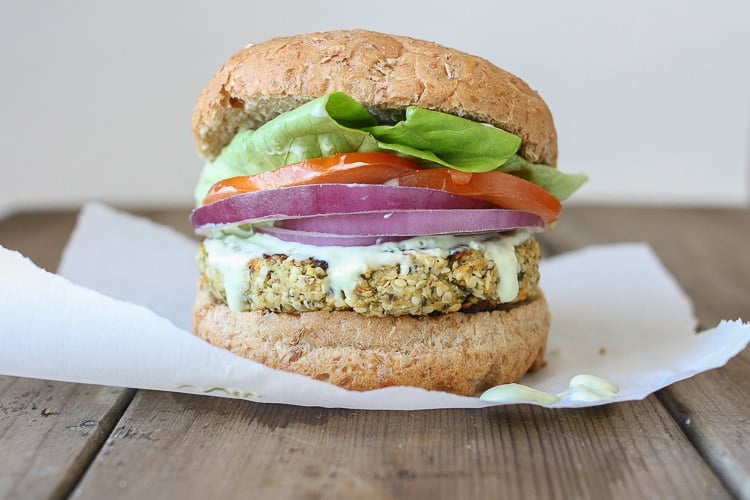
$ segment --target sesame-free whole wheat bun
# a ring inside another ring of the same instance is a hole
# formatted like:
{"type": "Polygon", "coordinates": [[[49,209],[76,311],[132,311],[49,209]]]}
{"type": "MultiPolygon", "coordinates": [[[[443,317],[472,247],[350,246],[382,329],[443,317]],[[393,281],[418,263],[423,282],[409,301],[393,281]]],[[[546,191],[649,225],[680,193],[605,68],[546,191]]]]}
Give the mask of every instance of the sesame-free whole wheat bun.
{"type": "MultiPolygon", "coordinates": [[[[517,381],[528,371],[542,366],[551,318],[539,283],[539,248],[532,232],[513,232],[512,238],[502,234],[483,236],[478,243],[456,236],[444,247],[429,242],[390,247],[385,257],[379,247],[318,248],[302,245],[269,243],[268,235],[254,233],[252,243],[233,234],[231,243],[210,235],[202,243],[198,258],[201,274],[193,317],[195,335],[236,354],[281,370],[302,374],[356,391],[400,385],[471,395],[495,385],[517,381]],[[341,286],[343,270],[356,268],[341,286]]],[[[191,122],[198,151],[211,163],[240,131],[255,130],[276,117],[333,92],[343,92],[365,107],[380,123],[392,124],[402,120],[409,105],[493,125],[522,139],[517,154],[528,162],[555,167],[557,156],[556,133],[551,115],[544,101],[525,82],[484,59],[426,41],[360,30],[305,34],[249,45],[229,58],[200,93],[191,122]]]]}
{"type": "Polygon", "coordinates": [[[493,125],[522,137],[521,156],[530,161],[555,166],[557,157],[557,137],[551,113],[543,100],[521,79],[497,67],[485,59],[422,40],[361,30],[326,32],[280,38],[248,46],[229,58],[201,92],[193,114],[192,127],[199,153],[209,158],[215,157],[239,130],[256,128],[278,115],[314,98],[336,91],[343,91],[385,119],[401,116],[405,108],[412,105],[448,113],[493,125]]]}

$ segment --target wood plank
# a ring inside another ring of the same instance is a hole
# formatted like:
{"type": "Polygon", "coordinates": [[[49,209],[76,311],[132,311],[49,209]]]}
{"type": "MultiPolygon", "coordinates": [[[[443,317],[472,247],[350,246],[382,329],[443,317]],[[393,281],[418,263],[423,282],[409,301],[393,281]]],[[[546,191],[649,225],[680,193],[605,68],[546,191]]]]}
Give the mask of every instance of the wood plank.
{"type": "Polygon", "coordinates": [[[736,497],[746,499],[750,498],[750,396],[750,350],[746,350],[743,355],[732,360],[724,367],[674,385],[659,393],[662,402],[679,424],[692,443],[736,497]]]}
{"type": "Polygon", "coordinates": [[[63,212],[36,212],[20,213],[0,220],[0,245],[13,250],[17,250],[29,258],[38,266],[50,271],[57,270],[62,250],[70,235],[75,225],[76,217],[76,212],[71,211],[63,212]]]}
{"type": "MultiPolygon", "coordinates": [[[[741,318],[750,321],[750,251],[750,210],[637,208],[600,207],[594,210],[584,207],[571,207],[547,243],[556,250],[568,250],[590,243],[608,243],[618,241],[648,241],[693,301],[700,324],[704,327],[714,326],[719,320],[741,318]]],[[[660,398],[696,447],[733,493],[740,498],[750,498],[750,348],[746,350],[723,367],[674,385],[659,393],[660,398]]]]}
{"type": "Polygon", "coordinates": [[[106,439],[132,397],[132,391],[101,387],[0,376],[0,476],[0,498],[13,499],[62,498],[70,492],[106,439]]]}
{"type": "MultiPolygon", "coordinates": [[[[0,376],[0,485],[0,498],[62,498],[72,490],[108,436],[134,394],[132,390],[0,376]]],[[[75,212],[21,213],[0,221],[0,245],[20,251],[42,268],[56,270],[62,249],[75,224],[75,212]]]]}
{"type": "Polygon", "coordinates": [[[725,498],[729,495],[684,436],[655,397],[642,402],[576,410],[553,411],[527,406],[498,407],[482,410],[445,410],[406,412],[361,411],[296,407],[147,391],[141,390],[73,496],[84,499],[115,495],[120,498],[160,497],[165,498],[339,498],[615,498],[725,498]]]}
{"type": "MultiPolygon", "coordinates": [[[[47,270],[53,271],[57,269],[62,251],[68,240],[75,226],[78,211],[73,210],[64,211],[43,211],[18,213],[0,220],[0,245],[10,249],[17,250],[29,258],[37,265],[47,270]]],[[[189,209],[140,209],[129,211],[136,215],[149,218],[158,223],[170,226],[186,236],[194,237],[189,221],[189,209]]]]}

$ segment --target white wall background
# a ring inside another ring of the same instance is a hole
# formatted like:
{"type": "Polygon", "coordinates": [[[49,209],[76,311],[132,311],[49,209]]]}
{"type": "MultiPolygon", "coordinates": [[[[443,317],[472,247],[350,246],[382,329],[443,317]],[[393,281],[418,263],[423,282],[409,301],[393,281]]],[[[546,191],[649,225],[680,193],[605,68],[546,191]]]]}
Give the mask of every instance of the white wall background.
{"type": "Polygon", "coordinates": [[[287,0],[283,2],[139,0],[126,2],[89,1],[6,2],[0,20],[0,94],[2,101],[0,125],[0,213],[29,208],[75,206],[90,198],[123,205],[169,206],[190,204],[192,187],[202,163],[195,152],[188,124],[196,94],[227,56],[247,43],[280,35],[329,29],[360,27],[430,39],[483,56],[521,76],[542,94],[552,109],[559,132],[561,169],[587,172],[592,180],[573,200],[579,202],[746,205],[750,199],[750,3],[743,0],[599,2],[595,0],[551,1],[478,1],[472,2],[381,0],[371,2],[287,0]]]}

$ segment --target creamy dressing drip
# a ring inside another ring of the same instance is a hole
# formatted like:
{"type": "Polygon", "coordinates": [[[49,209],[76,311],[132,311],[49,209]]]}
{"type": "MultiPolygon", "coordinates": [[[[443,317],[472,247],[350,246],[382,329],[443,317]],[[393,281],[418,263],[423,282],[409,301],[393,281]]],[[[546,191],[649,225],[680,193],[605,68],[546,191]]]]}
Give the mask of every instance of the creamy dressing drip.
{"type": "Polygon", "coordinates": [[[544,405],[552,405],[564,399],[587,402],[601,402],[613,399],[619,391],[618,387],[613,383],[603,378],[586,374],[575,375],[570,381],[568,389],[557,394],[548,393],[520,384],[515,383],[496,386],[489,389],[482,394],[479,398],[485,401],[500,403],[536,403],[544,405]]]}
{"type": "Polygon", "coordinates": [[[360,276],[369,270],[391,265],[399,265],[401,274],[408,274],[411,261],[410,254],[420,253],[447,258],[452,248],[467,247],[484,252],[488,259],[493,261],[501,277],[498,284],[497,295],[502,302],[509,302],[515,298],[519,289],[517,278],[519,266],[514,248],[530,238],[529,230],[517,230],[509,233],[485,235],[446,235],[417,237],[397,242],[389,242],[371,246],[355,247],[315,246],[284,241],[270,235],[257,233],[252,235],[237,233],[218,234],[204,242],[209,265],[216,269],[223,277],[228,307],[234,311],[241,311],[247,308],[243,298],[249,278],[249,263],[252,259],[275,254],[287,255],[289,259],[300,261],[311,258],[327,262],[328,285],[339,302],[343,306],[342,292],[344,297],[350,297],[360,276]]]}

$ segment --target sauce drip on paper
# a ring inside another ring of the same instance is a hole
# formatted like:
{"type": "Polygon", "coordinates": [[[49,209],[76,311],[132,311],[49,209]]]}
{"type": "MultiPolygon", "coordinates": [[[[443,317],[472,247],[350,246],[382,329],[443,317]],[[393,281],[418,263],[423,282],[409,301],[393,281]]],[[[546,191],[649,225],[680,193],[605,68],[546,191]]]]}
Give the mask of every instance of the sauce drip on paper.
{"type": "Polygon", "coordinates": [[[489,389],[480,396],[480,400],[499,403],[536,403],[544,405],[552,405],[564,399],[569,399],[574,401],[599,402],[610,400],[616,396],[619,390],[617,386],[608,380],[592,375],[583,374],[574,376],[570,381],[568,389],[557,394],[553,394],[515,383],[496,386],[489,389]]]}

